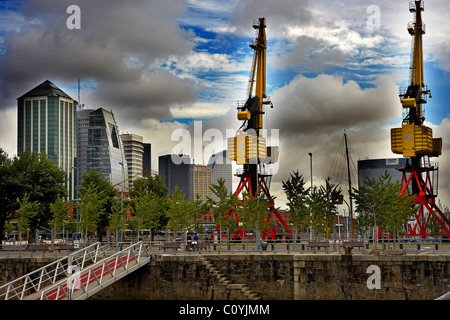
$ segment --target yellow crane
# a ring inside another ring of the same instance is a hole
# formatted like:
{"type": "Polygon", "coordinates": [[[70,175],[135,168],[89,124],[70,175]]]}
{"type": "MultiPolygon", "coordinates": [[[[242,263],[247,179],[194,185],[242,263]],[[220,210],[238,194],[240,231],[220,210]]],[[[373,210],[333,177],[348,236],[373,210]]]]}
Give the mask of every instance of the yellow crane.
{"type": "MultiPolygon", "coordinates": [[[[263,124],[264,106],[269,105],[273,107],[266,94],[266,52],[267,48],[266,31],[266,21],[264,17],[253,23],[253,27],[257,32],[257,37],[248,44],[254,53],[250,76],[247,99],[244,104],[238,104],[237,118],[243,122],[235,137],[228,139],[227,157],[243,167],[243,170],[238,172],[240,181],[233,196],[237,198],[241,192],[246,191],[252,197],[262,196],[269,200],[268,209],[271,213],[272,225],[262,232],[262,238],[275,238],[284,236],[292,238],[292,232],[274,205],[269,189],[271,174],[260,169],[260,163],[272,164],[278,161],[278,146],[266,147],[266,141],[263,135],[263,124]]],[[[232,237],[239,237],[256,236],[254,235],[247,235],[245,230],[239,229],[232,237]]],[[[239,222],[239,217],[235,215],[235,209],[231,207],[225,215],[234,217],[239,222]]],[[[216,231],[221,230],[218,225],[216,231]]]]}
{"type": "Polygon", "coordinates": [[[412,38],[412,43],[410,73],[410,82],[408,88],[400,90],[400,98],[404,114],[401,128],[391,128],[391,149],[394,153],[409,157],[411,162],[401,169],[402,173],[401,189],[399,194],[414,197],[414,203],[418,210],[414,218],[407,222],[408,229],[404,235],[427,237],[430,233],[429,226],[433,217],[439,225],[443,235],[450,236],[450,221],[442,212],[436,204],[437,191],[438,167],[429,161],[429,157],[438,157],[442,152],[442,138],[433,138],[432,129],[424,125],[425,118],[423,109],[423,105],[427,103],[427,98],[431,97],[431,93],[424,81],[423,50],[422,36],[425,34],[426,28],[422,20],[422,13],[424,9],[424,0],[417,0],[409,2],[409,11],[414,14],[415,18],[413,22],[408,23],[407,29],[412,38]]]}
{"type": "Polygon", "coordinates": [[[423,109],[423,104],[427,104],[428,95],[431,99],[431,92],[428,87],[424,82],[423,61],[423,44],[422,37],[425,33],[426,28],[422,20],[422,16],[421,12],[425,10],[423,0],[410,1],[409,8],[410,12],[415,14],[415,21],[409,23],[407,27],[409,33],[412,37],[412,46],[410,72],[410,83],[406,90],[401,89],[400,96],[401,103],[405,114],[401,128],[395,128],[391,129],[391,148],[393,153],[401,154],[405,157],[411,157],[412,167],[419,167],[421,156],[437,156],[441,155],[442,143],[442,138],[433,138],[432,133],[432,129],[423,125],[425,119],[423,109]]]}

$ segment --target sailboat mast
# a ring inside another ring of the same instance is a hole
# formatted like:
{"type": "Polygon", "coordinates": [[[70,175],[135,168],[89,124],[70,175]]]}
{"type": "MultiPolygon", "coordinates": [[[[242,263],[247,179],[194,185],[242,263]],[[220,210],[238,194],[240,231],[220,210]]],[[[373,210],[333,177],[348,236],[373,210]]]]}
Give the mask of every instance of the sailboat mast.
{"type": "Polygon", "coordinates": [[[347,161],[348,177],[349,189],[350,207],[350,213],[351,233],[351,239],[354,239],[353,217],[352,197],[351,177],[349,159],[349,154],[348,150],[347,137],[345,132],[344,134],[345,144],[347,161]]]}

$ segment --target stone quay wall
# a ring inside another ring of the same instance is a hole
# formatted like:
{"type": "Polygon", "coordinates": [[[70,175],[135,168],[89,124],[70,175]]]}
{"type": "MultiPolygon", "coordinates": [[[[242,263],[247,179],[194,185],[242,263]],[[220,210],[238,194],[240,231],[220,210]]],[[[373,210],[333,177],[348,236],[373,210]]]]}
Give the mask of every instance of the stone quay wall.
{"type": "MultiPolygon", "coordinates": [[[[434,254],[357,254],[349,255],[333,254],[253,253],[216,254],[212,253],[192,254],[171,254],[155,255],[153,261],[99,292],[90,299],[99,300],[116,299],[124,300],[145,299],[166,300],[242,300],[254,299],[277,300],[432,300],[450,291],[450,255],[434,254]]],[[[34,258],[1,258],[0,263],[0,285],[44,265],[50,261],[34,258]]]]}

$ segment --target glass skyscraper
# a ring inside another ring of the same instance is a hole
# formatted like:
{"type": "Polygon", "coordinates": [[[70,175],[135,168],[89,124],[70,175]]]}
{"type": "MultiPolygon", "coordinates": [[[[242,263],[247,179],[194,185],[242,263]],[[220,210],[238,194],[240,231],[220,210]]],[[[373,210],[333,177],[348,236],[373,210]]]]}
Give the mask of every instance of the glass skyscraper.
{"type": "Polygon", "coordinates": [[[18,98],[18,144],[17,151],[18,155],[27,149],[33,152],[44,153],[59,167],[66,171],[68,180],[67,187],[70,200],[75,198],[76,174],[77,138],[77,116],[76,114],[77,102],[47,79],[36,87],[18,98]]]}
{"type": "Polygon", "coordinates": [[[118,127],[113,113],[101,108],[95,110],[91,109],[87,109],[78,111],[78,163],[80,182],[85,173],[90,169],[100,172],[106,180],[119,189],[121,185],[117,185],[127,178],[127,166],[124,156],[122,143],[120,139],[118,127]]]}
{"type": "Polygon", "coordinates": [[[180,189],[185,196],[185,199],[188,199],[190,194],[190,185],[189,181],[190,175],[190,157],[187,155],[174,155],[168,154],[166,155],[159,156],[158,161],[159,167],[158,169],[161,176],[165,185],[168,189],[169,195],[173,195],[172,194],[176,186],[180,189]]]}

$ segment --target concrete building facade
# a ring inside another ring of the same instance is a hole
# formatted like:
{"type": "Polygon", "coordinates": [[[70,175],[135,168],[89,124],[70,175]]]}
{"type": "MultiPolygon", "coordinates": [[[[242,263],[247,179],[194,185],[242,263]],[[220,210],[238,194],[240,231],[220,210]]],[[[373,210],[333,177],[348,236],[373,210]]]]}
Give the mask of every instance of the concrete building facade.
{"type": "Polygon", "coordinates": [[[130,133],[120,135],[121,140],[123,145],[124,155],[126,161],[127,167],[127,176],[129,180],[127,185],[131,188],[133,179],[142,178],[143,166],[144,148],[143,137],[139,135],[130,133]]]}

